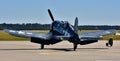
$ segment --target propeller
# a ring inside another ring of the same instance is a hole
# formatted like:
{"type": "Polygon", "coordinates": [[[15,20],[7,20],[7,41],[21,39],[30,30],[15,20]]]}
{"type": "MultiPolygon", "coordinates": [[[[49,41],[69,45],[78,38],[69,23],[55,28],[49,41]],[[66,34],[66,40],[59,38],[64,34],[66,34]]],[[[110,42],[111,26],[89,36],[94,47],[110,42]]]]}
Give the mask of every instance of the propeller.
{"type": "Polygon", "coordinates": [[[52,21],[55,21],[53,16],[49,8],[48,11],[50,17],[52,21]]]}
{"type": "Polygon", "coordinates": [[[74,29],[77,34],[78,32],[78,17],[76,17],[74,25],[74,29]]]}

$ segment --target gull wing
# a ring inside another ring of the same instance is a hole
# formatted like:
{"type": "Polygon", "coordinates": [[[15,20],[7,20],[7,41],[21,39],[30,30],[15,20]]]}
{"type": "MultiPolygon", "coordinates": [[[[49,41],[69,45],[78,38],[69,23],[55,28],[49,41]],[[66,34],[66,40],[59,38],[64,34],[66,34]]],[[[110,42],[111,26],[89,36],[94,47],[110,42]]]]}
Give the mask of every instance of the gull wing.
{"type": "Polygon", "coordinates": [[[79,34],[79,38],[82,39],[87,39],[90,40],[88,39],[93,40],[98,40],[103,38],[101,37],[112,34],[116,34],[117,30],[113,29],[110,30],[101,30],[93,32],[88,32],[79,34]]]}
{"type": "Polygon", "coordinates": [[[27,32],[14,30],[4,29],[4,31],[14,36],[27,38],[35,37],[35,38],[48,39],[50,35],[49,33],[49,35],[45,34],[41,34],[37,33],[27,32]]]}

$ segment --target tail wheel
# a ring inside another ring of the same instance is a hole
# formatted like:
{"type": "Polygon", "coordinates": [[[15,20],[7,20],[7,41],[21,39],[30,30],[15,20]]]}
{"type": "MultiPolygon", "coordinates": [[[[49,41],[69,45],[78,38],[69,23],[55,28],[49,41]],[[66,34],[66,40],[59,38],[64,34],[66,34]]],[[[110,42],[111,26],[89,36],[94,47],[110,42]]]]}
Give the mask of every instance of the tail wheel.
{"type": "Polygon", "coordinates": [[[108,43],[106,43],[107,48],[108,47],[112,47],[113,45],[113,39],[111,37],[108,41],[108,43]]]}

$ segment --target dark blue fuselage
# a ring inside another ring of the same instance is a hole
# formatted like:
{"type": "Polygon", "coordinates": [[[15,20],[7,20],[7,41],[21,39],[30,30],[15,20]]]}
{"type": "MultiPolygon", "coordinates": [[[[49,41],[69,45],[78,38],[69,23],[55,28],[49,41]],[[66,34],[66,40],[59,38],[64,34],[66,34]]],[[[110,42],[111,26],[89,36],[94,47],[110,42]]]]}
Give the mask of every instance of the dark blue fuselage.
{"type": "Polygon", "coordinates": [[[76,34],[72,25],[71,25],[66,21],[54,21],[52,24],[52,32],[56,34],[57,35],[65,36],[69,36],[70,37],[68,41],[75,43],[81,42],[80,41],[80,40],[77,33],[76,34]]]}

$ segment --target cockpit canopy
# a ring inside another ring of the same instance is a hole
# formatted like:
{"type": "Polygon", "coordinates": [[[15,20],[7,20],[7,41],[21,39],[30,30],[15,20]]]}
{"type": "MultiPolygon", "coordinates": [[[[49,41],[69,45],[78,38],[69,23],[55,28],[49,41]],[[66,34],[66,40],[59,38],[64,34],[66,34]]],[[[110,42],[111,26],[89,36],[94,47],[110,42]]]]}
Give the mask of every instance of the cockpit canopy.
{"type": "Polygon", "coordinates": [[[69,36],[74,34],[74,30],[72,26],[73,25],[70,25],[68,21],[54,21],[52,24],[52,30],[55,31],[56,31],[63,35],[69,36]]]}

